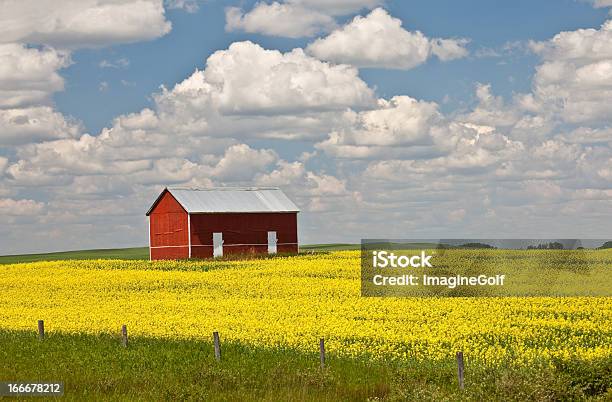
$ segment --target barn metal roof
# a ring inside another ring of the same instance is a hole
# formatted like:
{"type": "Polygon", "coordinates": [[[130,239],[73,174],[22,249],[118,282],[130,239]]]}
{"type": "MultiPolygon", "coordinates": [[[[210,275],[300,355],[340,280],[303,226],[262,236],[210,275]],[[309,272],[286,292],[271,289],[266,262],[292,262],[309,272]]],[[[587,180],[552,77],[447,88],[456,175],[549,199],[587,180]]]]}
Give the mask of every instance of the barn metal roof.
{"type": "MultiPolygon", "coordinates": [[[[176,188],[166,188],[188,213],[243,213],[266,212],[299,212],[299,208],[278,188],[274,187],[254,188],[256,187],[236,188],[225,187],[221,188],[176,188]]],[[[146,214],[149,215],[157,201],[146,214]]]]}

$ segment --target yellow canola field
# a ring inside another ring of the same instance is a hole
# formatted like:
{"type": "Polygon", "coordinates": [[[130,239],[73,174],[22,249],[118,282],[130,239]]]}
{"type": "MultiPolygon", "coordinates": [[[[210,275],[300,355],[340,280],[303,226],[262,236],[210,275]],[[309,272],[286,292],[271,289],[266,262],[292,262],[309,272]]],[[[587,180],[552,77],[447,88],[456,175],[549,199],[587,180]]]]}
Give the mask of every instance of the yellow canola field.
{"type": "Polygon", "coordinates": [[[43,262],[0,266],[0,329],[35,330],[37,319],[45,319],[46,330],[73,333],[117,333],[123,323],[127,324],[131,334],[175,338],[209,338],[212,331],[220,331],[222,341],[232,340],[264,347],[290,347],[309,352],[317,351],[319,337],[325,338],[328,351],[335,354],[396,359],[440,360],[451,358],[456,350],[463,350],[471,359],[495,365],[510,357],[514,361],[530,362],[537,358],[592,359],[612,356],[612,298],[360,298],[360,281],[359,252],[335,252],[329,254],[242,261],[160,262],[109,260],[43,262]]]}

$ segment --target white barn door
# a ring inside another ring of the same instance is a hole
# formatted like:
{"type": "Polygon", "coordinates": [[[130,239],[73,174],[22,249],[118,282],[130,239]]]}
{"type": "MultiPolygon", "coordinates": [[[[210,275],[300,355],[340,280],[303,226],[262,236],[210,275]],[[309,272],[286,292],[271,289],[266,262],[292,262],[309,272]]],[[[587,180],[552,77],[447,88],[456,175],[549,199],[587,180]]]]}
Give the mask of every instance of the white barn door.
{"type": "Polygon", "coordinates": [[[219,257],[223,256],[223,240],[222,233],[220,232],[217,232],[213,233],[213,257],[219,257]]]}
{"type": "Polygon", "coordinates": [[[268,244],[268,254],[276,254],[277,252],[277,242],[276,231],[269,231],[267,232],[268,244]]]}

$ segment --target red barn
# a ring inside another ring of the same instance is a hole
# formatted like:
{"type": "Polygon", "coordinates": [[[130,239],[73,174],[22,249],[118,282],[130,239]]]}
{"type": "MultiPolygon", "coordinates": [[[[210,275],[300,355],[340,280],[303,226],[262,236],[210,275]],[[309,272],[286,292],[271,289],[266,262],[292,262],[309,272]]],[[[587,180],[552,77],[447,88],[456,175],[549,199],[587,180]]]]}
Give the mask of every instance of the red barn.
{"type": "Polygon", "coordinates": [[[298,253],[297,222],[297,214],[299,210],[293,202],[278,188],[221,188],[205,189],[183,188],[165,188],[146,214],[149,218],[149,237],[150,259],[208,258],[231,254],[264,253],[298,253]]]}

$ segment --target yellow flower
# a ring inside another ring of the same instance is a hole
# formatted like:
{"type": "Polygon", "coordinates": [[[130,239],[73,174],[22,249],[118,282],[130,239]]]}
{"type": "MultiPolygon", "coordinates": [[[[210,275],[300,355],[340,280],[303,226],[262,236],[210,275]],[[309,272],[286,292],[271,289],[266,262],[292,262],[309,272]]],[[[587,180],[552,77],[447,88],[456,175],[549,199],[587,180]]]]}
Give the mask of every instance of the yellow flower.
{"type": "Polygon", "coordinates": [[[325,254],[240,261],[162,261],[158,262],[111,260],[43,262],[0,266],[0,328],[34,330],[38,319],[44,319],[47,331],[74,333],[118,332],[122,324],[127,324],[131,334],[173,338],[210,338],[212,331],[219,331],[223,340],[234,340],[249,344],[268,347],[289,347],[304,351],[317,351],[319,338],[325,338],[328,352],[340,355],[402,359],[439,360],[453,357],[456,350],[463,350],[470,359],[495,364],[509,357],[516,361],[528,362],[538,358],[593,359],[612,355],[612,298],[360,298],[360,256],[358,251],[325,254]]]}

